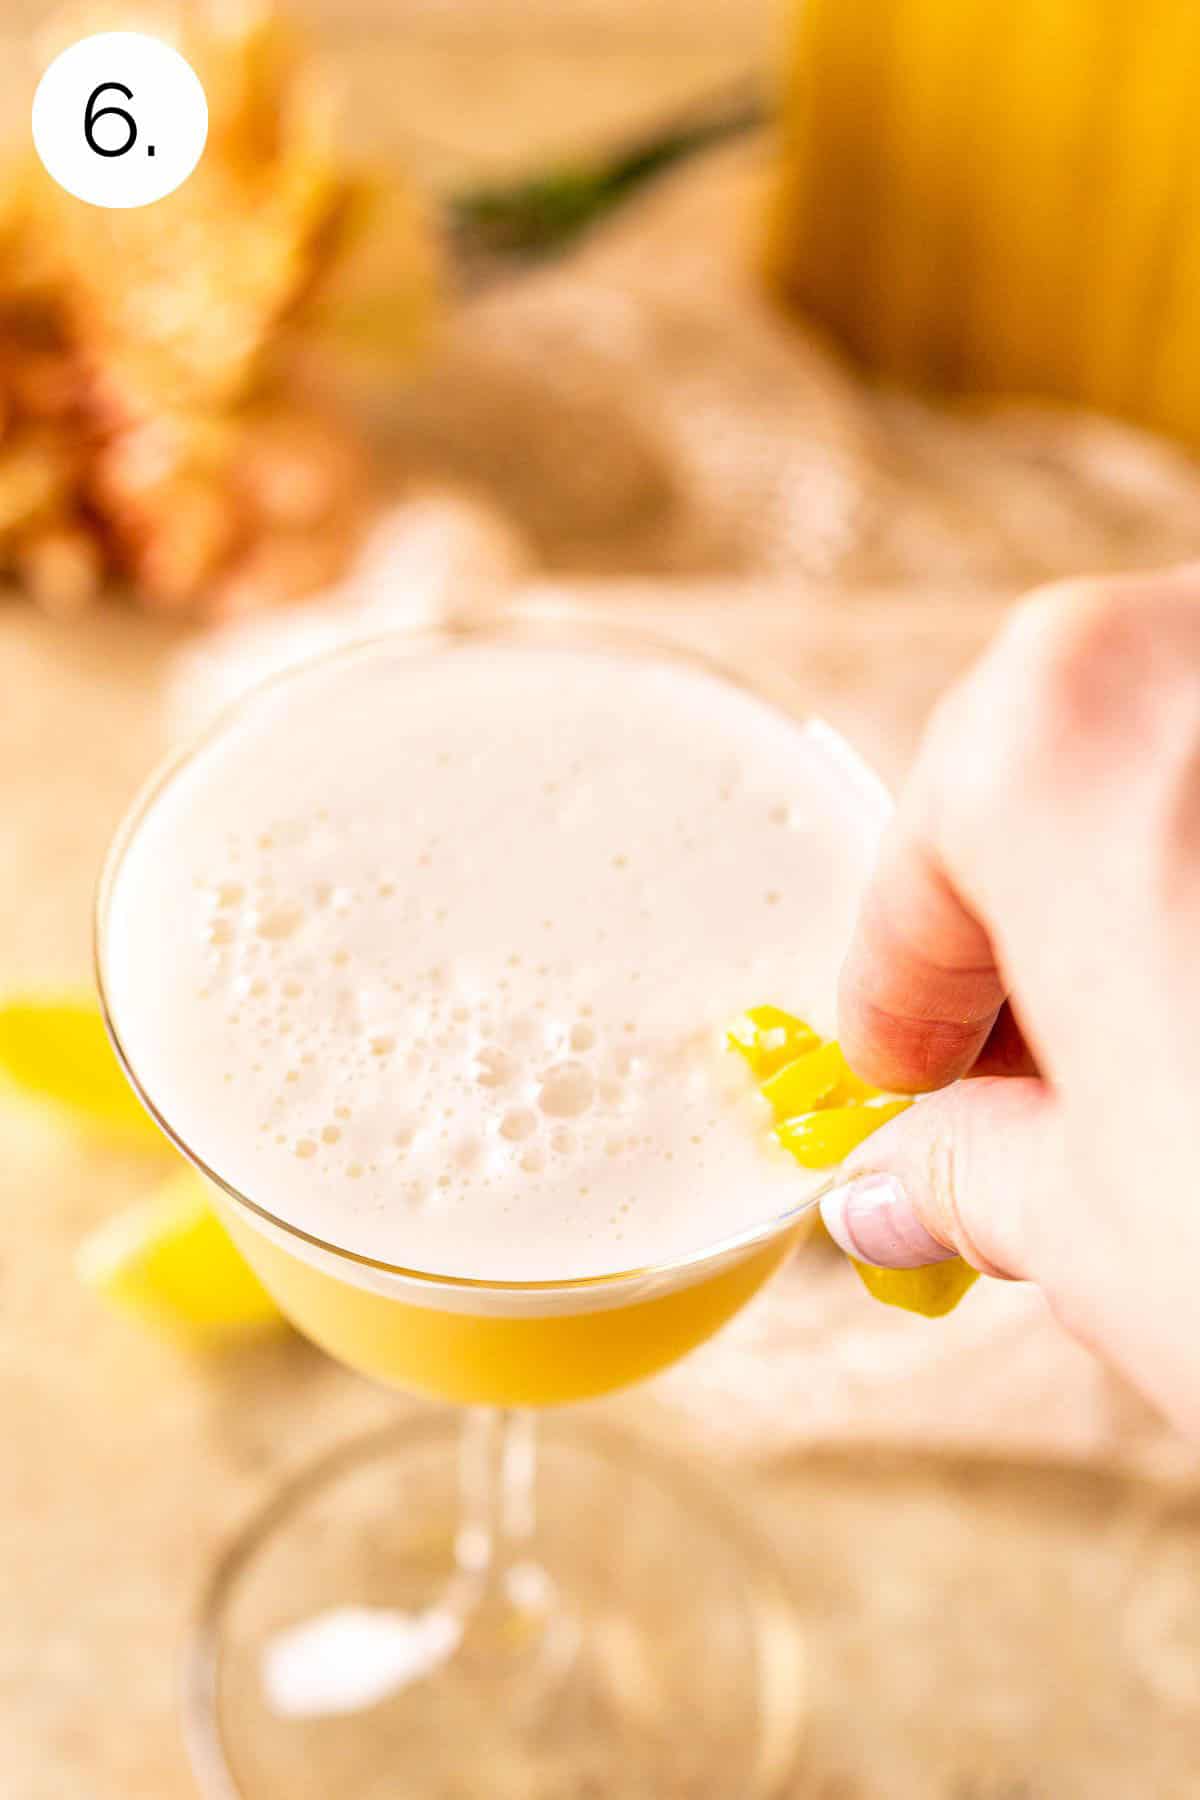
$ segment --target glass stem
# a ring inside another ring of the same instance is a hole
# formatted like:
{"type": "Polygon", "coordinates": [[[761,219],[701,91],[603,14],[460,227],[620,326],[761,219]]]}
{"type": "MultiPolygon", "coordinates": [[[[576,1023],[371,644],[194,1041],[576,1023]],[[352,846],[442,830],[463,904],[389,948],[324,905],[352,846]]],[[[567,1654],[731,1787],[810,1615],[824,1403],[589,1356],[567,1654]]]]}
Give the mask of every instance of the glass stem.
{"type": "Polygon", "coordinates": [[[523,1610],[543,1610],[548,1586],[532,1555],[536,1522],[536,1431],[534,1415],[522,1409],[472,1408],[465,1413],[460,1448],[460,1518],[454,1545],[459,1579],[474,1608],[492,1600],[523,1610]]]}

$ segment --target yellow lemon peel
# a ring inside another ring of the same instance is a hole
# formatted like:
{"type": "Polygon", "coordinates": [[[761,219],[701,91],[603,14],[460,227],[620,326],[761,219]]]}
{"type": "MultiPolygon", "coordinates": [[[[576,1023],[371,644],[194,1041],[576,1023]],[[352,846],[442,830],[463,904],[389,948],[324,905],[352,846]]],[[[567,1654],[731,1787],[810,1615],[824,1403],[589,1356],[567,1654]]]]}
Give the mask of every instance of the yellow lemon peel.
{"type": "Polygon", "coordinates": [[[860,1103],[818,1109],[780,1123],[776,1133],[778,1140],[802,1166],[812,1169],[833,1168],[884,1123],[905,1111],[911,1103],[905,1100],[893,1100],[868,1107],[860,1103]]]}
{"type": "Polygon", "coordinates": [[[756,1079],[760,1081],[768,1079],[786,1064],[820,1044],[819,1036],[801,1020],[779,1008],[764,1005],[751,1008],[731,1024],[726,1039],[727,1046],[745,1059],[756,1079]]]}
{"type": "Polygon", "coordinates": [[[25,1098],[54,1105],[76,1123],[108,1137],[147,1147],[164,1148],[164,1139],[130,1088],[108,1039],[99,1010],[89,997],[78,995],[16,997],[0,1005],[0,1075],[25,1098]]]}
{"type": "Polygon", "coordinates": [[[78,1249],[76,1264],[81,1279],[116,1309],[175,1338],[202,1346],[212,1346],[284,1323],[281,1313],[233,1243],[211,1205],[206,1182],[187,1167],[146,1198],[129,1206],[94,1230],[78,1249]]]}
{"type": "MultiPolygon", "coordinates": [[[[730,1028],[726,1044],[745,1058],[776,1119],[776,1138],[805,1169],[833,1169],[873,1132],[911,1106],[911,1100],[884,1095],[850,1071],[836,1040],[824,1040],[800,1019],[775,1007],[761,1006],[749,1010],[730,1028]]],[[[939,1263],[908,1270],[881,1269],[850,1259],[868,1292],[879,1301],[932,1319],[950,1313],[978,1278],[978,1272],[957,1257],[939,1263]]]]}

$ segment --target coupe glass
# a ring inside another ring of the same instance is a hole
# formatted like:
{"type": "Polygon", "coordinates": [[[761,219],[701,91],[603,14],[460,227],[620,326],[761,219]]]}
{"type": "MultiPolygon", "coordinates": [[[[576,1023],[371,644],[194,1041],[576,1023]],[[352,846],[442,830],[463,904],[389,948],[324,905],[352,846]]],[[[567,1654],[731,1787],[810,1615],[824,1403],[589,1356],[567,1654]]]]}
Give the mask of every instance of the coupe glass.
{"type": "MultiPolygon", "coordinates": [[[[188,1671],[189,1746],[204,1791],[231,1800],[433,1800],[669,1800],[687,1795],[752,1800],[778,1791],[792,1762],[805,1705],[801,1638],[773,1555],[733,1509],[667,1460],[606,1431],[550,1421],[537,1444],[543,1409],[601,1394],[648,1376],[704,1341],[745,1304],[804,1236],[813,1198],[734,1237],[667,1264],[560,1281],[478,1281],[388,1265],[302,1231],[233,1188],[155,1104],[155,1070],[131,1064],[105,968],[112,895],[124,853],[166,788],[203,743],[161,773],[135,805],[112,849],[98,895],[97,964],[106,1022],[130,1080],[163,1131],[207,1178],[232,1236],[298,1329],[340,1361],[381,1381],[468,1409],[463,1416],[437,1411],[331,1455],[277,1497],[226,1556],[209,1590],[188,1671]]],[[[400,659],[482,642],[547,641],[696,664],[690,652],[574,621],[497,621],[360,645],[339,655],[400,659]]],[[[791,709],[815,769],[837,796],[839,851],[865,877],[888,806],[881,786],[828,727],[791,709]]]]}

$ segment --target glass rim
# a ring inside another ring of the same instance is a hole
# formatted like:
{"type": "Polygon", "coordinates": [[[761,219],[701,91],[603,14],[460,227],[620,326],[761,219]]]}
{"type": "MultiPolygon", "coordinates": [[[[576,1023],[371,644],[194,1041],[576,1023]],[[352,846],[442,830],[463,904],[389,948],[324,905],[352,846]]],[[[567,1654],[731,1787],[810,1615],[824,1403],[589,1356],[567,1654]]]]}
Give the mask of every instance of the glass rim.
{"type": "Polygon", "coordinates": [[[554,632],[564,629],[571,648],[620,649],[654,659],[687,664],[749,694],[787,719],[799,732],[818,731],[846,773],[887,813],[893,804],[884,783],[852,746],[817,714],[793,709],[772,693],[775,688],[798,693],[792,677],[745,672],[696,647],[616,622],[587,608],[524,611],[515,607],[494,613],[394,629],[344,643],[291,664],[255,682],[218,709],[202,729],[157,765],[131,801],[109,845],[96,887],[93,909],[93,968],[104,1026],[118,1061],[138,1100],[165,1137],[200,1174],[261,1223],[335,1260],[433,1290],[537,1296],[603,1290],[681,1275],[769,1242],[814,1208],[836,1182],[837,1171],[792,1207],[680,1257],[584,1276],[541,1279],[533,1281],[460,1276],[406,1266],[359,1252],[308,1231],[253,1200],[217,1170],[178,1132],[152,1097],[121,1037],[105,976],[106,927],[113,891],[127,850],[159,797],[221,734],[242,709],[263,694],[318,669],[389,650],[445,650],[473,642],[554,642],[554,632]]]}

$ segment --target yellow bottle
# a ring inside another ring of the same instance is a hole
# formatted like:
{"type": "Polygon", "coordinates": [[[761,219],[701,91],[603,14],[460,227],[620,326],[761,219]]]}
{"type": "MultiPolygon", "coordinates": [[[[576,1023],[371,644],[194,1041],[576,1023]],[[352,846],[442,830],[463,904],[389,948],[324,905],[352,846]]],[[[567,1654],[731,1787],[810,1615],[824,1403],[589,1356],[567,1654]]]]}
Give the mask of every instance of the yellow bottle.
{"type": "Polygon", "coordinates": [[[1200,444],[1200,343],[1195,333],[1200,271],[1191,225],[1198,189],[1195,121],[1200,93],[1200,13],[1185,1],[1021,0],[1005,6],[991,0],[794,0],[781,99],[781,149],[765,256],[771,286],[791,304],[828,327],[870,369],[933,388],[1057,398],[1112,412],[1200,444]]]}

